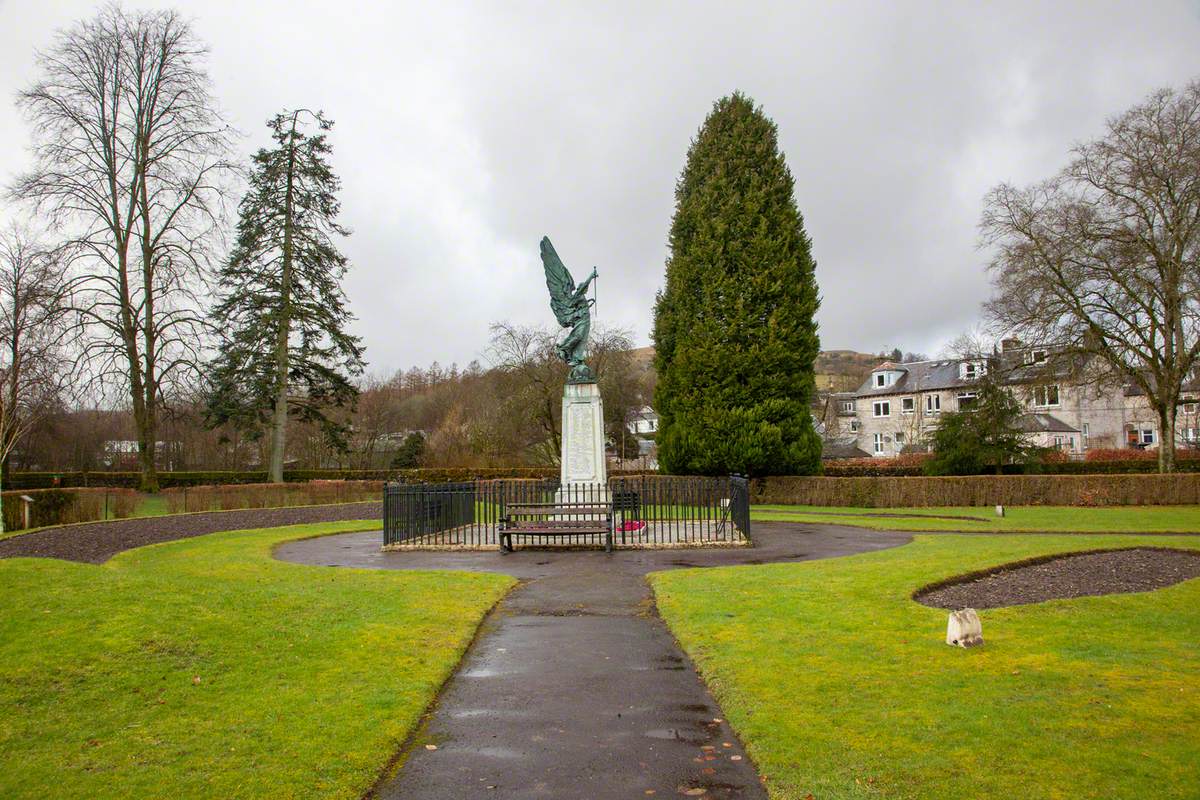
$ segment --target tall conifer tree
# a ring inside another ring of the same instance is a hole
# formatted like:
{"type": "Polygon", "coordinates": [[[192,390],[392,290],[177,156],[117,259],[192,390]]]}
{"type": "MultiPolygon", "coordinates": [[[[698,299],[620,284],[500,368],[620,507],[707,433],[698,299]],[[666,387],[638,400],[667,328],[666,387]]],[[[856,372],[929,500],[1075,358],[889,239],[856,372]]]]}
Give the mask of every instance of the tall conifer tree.
{"type": "Polygon", "coordinates": [[[813,474],[820,470],[821,443],[813,427],[809,404],[815,390],[813,363],[820,347],[815,316],[819,303],[810,246],[793,194],[793,178],[778,147],[777,126],[745,95],[735,93],[716,102],[689,149],[687,161],[677,187],[665,287],[656,300],[654,336],[658,377],[654,405],[660,416],[658,458],[665,471],[677,473],[813,474]]]}
{"type": "Polygon", "coordinates": [[[337,223],[339,182],[325,158],[331,151],[325,134],[334,124],[319,112],[299,110],[281,113],[268,122],[276,147],[259,150],[254,157],[249,189],[241,203],[236,246],[220,273],[221,298],[214,311],[215,323],[223,338],[213,370],[208,419],[213,426],[228,421],[256,435],[270,431],[269,480],[282,482],[288,416],[319,424],[334,445],[345,447],[346,426],[329,411],[353,405],[358,393],[352,379],[364,369],[362,341],[345,330],[352,317],[341,284],[348,261],[337,249],[332,238],[350,234],[337,223]],[[304,117],[316,128],[313,133],[305,133],[304,117]]]}

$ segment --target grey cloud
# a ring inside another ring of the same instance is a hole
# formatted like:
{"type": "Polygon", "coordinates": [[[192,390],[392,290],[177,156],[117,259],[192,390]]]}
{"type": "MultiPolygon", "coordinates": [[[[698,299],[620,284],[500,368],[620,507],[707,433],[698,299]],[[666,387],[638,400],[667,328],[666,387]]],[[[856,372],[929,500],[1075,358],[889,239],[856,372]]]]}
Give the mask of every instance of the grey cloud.
{"type": "MultiPolygon", "coordinates": [[[[818,263],[823,347],[872,350],[891,345],[931,352],[974,323],[988,286],[975,229],[983,193],[1000,180],[1032,181],[1059,168],[1072,142],[1098,134],[1105,119],[1161,85],[1178,85],[1200,73],[1198,9],[1188,3],[926,4],[431,4],[302,4],[271,2],[179,2],[211,45],[214,88],[251,150],[265,142],[263,120],[283,105],[322,107],[336,120],[334,164],[344,180],[344,221],[356,231],[344,246],[354,265],[346,286],[375,372],[437,360],[464,363],[482,352],[491,320],[549,324],[536,241],[546,233],[577,274],[598,265],[601,321],[633,329],[640,344],[648,342],[654,291],[661,285],[673,191],[690,140],[715,98],[739,88],[757,99],[778,124],[818,263]]],[[[49,42],[53,29],[92,12],[91,3],[29,4],[0,2],[0,93],[9,98],[33,77],[32,50],[49,42]]],[[[10,177],[24,163],[25,129],[10,104],[0,107],[0,176],[10,177]]]]}

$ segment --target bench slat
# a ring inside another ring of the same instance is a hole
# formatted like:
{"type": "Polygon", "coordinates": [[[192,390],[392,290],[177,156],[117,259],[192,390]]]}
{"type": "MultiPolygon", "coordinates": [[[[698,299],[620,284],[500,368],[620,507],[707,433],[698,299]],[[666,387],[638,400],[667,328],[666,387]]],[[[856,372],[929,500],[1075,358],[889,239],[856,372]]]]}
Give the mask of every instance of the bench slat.
{"type": "Polygon", "coordinates": [[[537,529],[541,528],[548,529],[563,527],[577,528],[582,527],[608,527],[608,520],[547,520],[543,521],[535,520],[509,520],[504,523],[505,528],[521,527],[537,529]]]}
{"type": "Polygon", "coordinates": [[[564,536],[587,535],[600,535],[608,533],[608,528],[559,529],[555,530],[539,529],[526,529],[514,528],[504,530],[504,534],[521,535],[564,536]]]}
{"type": "Polygon", "coordinates": [[[510,506],[504,510],[507,516],[520,516],[524,517],[535,516],[564,516],[568,517],[590,515],[588,516],[609,515],[612,511],[607,507],[549,507],[542,509],[528,509],[510,506]]]}

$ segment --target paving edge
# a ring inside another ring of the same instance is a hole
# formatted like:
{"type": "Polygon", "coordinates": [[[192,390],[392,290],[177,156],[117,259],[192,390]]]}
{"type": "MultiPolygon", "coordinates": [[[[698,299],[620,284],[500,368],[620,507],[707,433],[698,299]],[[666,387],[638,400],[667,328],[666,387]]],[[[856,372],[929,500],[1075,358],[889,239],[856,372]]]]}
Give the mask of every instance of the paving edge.
{"type": "Polygon", "coordinates": [[[770,797],[770,793],[767,789],[767,781],[751,751],[746,744],[746,740],[722,707],[720,698],[707,681],[703,672],[679,639],[675,632],[658,611],[657,596],[654,585],[649,579],[651,575],[667,572],[673,570],[658,570],[643,575],[642,579],[649,588],[649,600],[644,609],[638,610],[641,615],[657,620],[664,628],[692,670],[695,677],[713,702],[722,719],[736,738],[744,755],[765,793],[770,797]]]}
{"type": "Polygon", "coordinates": [[[524,587],[530,581],[517,578],[517,581],[482,614],[470,638],[452,669],[448,672],[425,708],[418,717],[418,722],[399,744],[392,756],[390,756],[375,778],[361,796],[361,800],[377,800],[380,791],[399,771],[404,765],[419,739],[435,715],[445,689],[460,672],[468,654],[477,643],[486,633],[501,604],[516,591],[524,587]]]}

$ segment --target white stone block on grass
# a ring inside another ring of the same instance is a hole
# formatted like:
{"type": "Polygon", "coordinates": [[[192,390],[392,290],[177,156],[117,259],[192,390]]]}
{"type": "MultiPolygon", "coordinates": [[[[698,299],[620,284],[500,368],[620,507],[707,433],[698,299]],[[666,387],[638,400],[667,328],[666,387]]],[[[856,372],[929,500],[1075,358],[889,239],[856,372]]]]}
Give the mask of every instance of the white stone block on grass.
{"type": "Polygon", "coordinates": [[[946,644],[966,648],[983,645],[981,622],[977,612],[971,608],[965,608],[950,613],[948,621],[946,644]]]}

